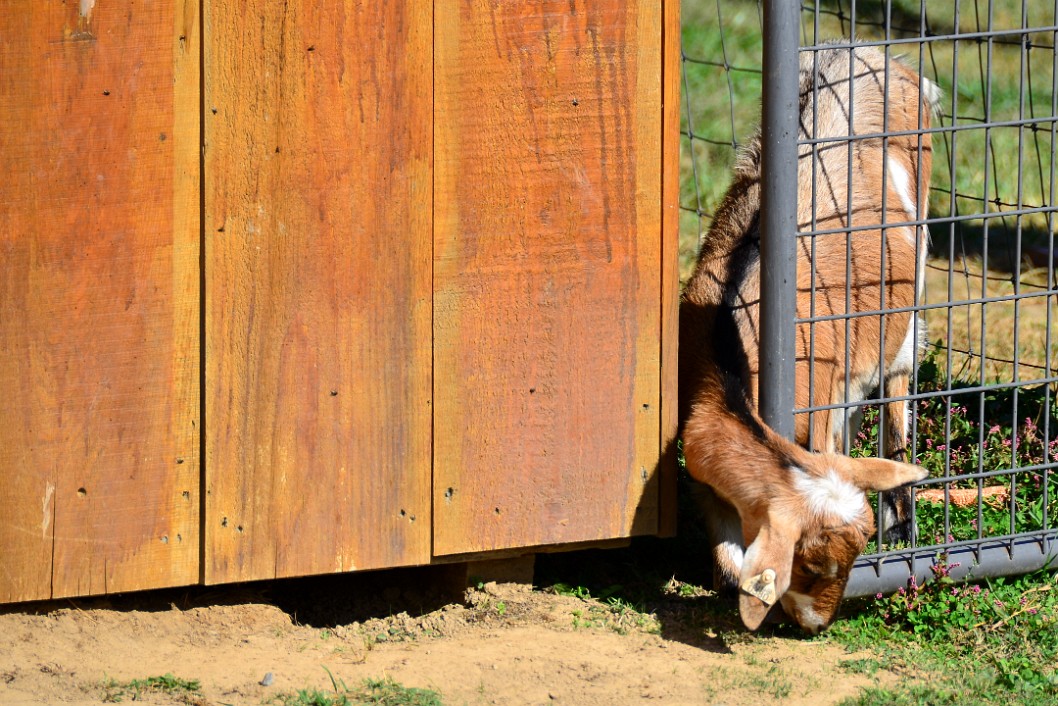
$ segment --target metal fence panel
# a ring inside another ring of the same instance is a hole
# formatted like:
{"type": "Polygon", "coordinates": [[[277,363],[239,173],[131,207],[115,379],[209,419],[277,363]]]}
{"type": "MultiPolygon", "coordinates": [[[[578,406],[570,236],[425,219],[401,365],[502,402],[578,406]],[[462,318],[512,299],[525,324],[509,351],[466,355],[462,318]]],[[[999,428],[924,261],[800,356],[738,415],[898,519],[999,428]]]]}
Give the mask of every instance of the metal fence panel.
{"type": "MultiPolygon", "coordinates": [[[[911,335],[925,337],[926,347],[914,349],[909,392],[875,391],[867,396],[862,425],[845,435],[844,452],[859,455],[886,453],[879,436],[890,407],[908,404],[909,457],[930,470],[930,477],[918,485],[911,518],[916,530],[910,541],[892,542],[880,531],[854,572],[846,594],[861,595],[896,589],[914,575],[924,579],[940,555],[958,566],[951,575],[980,577],[1033,570],[1054,560],[1058,502],[1054,473],[1058,439],[1058,372],[1053,331],[1058,289],[1054,236],[1056,132],[1058,128],[1058,3],[1039,0],[978,0],[864,3],[853,0],[821,0],[801,6],[799,31],[802,57],[832,48],[877,47],[887,57],[882,80],[890,91],[890,62],[905,61],[941,88],[939,111],[933,119],[903,130],[888,126],[850,139],[882,141],[883,151],[900,142],[932,140],[933,169],[927,211],[916,218],[885,222],[888,187],[882,189],[882,224],[853,221],[837,227],[802,218],[797,236],[807,249],[826,238],[850,239],[880,229],[882,246],[896,228],[927,228],[930,242],[917,276],[913,303],[887,302],[883,285],[877,306],[817,308],[794,322],[816,334],[820,326],[845,326],[902,313],[917,322],[911,335]]],[[[693,251],[727,182],[714,176],[727,172],[736,150],[753,128],[761,80],[762,54],[770,60],[775,39],[764,22],[769,6],[711,0],[684,0],[684,104],[681,217],[685,275],[693,264],[693,251]]],[[[794,409],[795,414],[845,413],[862,403],[846,397],[818,400],[809,392],[809,402],[794,409]]],[[[809,134],[798,141],[799,149],[817,154],[828,142],[809,134]]],[[[761,351],[771,351],[767,332],[762,330],[761,351]]],[[[898,177],[883,165],[883,184],[898,177]]],[[[884,326],[878,353],[885,368],[884,326]]],[[[769,114],[769,95],[763,92],[765,121],[769,114]]]]}

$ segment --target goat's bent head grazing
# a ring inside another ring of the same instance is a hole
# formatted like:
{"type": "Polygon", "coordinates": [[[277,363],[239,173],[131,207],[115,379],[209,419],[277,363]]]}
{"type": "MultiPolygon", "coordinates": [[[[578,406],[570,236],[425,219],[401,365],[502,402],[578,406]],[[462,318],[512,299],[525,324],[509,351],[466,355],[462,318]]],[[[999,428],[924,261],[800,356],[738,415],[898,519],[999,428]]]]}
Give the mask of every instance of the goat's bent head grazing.
{"type": "Polygon", "coordinates": [[[855,459],[834,454],[811,454],[804,452],[800,459],[804,463],[789,466],[782,481],[781,500],[770,504],[762,514],[742,513],[744,539],[747,547],[740,573],[740,614],[746,627],[753,630],[759,627],[776,602],[806,631],[815,634],[828,625],[835,616],[855,560],[865,547],[874,529],[874,520],[865,491],[882,491],[923,479],[927,473],[919,467],[881,459],[855,459]]]}

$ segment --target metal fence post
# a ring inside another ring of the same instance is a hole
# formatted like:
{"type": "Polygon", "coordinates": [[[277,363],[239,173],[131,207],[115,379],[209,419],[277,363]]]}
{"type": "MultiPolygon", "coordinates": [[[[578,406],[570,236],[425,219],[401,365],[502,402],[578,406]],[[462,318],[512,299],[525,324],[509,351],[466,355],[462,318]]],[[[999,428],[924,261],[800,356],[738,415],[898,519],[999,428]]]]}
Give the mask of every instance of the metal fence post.
{"type": "Polygon", "coordinates": [[[798,72],[799,22],[800,4],[786,0],[763,0],[763,52],[761,234],[760,377],[759,408],[763,419],[778,433],[792,439],[795,381],[796,253],[797,211],[797,148],[799,108],[798,72]]]}

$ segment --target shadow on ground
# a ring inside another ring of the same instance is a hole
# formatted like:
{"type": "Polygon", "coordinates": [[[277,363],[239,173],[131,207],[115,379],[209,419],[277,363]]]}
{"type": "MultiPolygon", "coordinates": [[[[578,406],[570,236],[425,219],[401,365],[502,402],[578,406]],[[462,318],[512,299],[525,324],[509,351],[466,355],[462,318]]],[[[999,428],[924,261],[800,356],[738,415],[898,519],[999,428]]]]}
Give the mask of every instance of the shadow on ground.
{"type": "MultiPolygon", "coordinates": [[[[704,534],[693,522],[685,522],[676,538],[635,537],[627,547],[540,554],[535,559],[534,592],[489,598],[488,591],[466,591],[466,573],[455,566],[440,565],[255,582],[226,586],[198,586],[0,606],[0,614],[17,613],[44,615],[72,609],[148,613],[211,607],[261,604],[277,606],[295,625],[324,629],[397,617],[403,623],[430,623],[418,618],[451,611],[456,603],[464,621],[498,626],[577,608],[582,599],[585,613],[604,617],[602,622],[619,631],[636,624],[636,616],[645,616],[649,632],[659,629],[662,637],[711,652],[728,653],[731,642],[750,639],[741,626],[734,600],[720,598],[709,589],[710,575],[704,534]],[[509,600],[510,615],[482,612],[482,606],[494,605],[499,600],[509,600]]],[[[766,635],[801,638],[797,631],[787,626],[769,626],[763,630],[766,635]]]]}

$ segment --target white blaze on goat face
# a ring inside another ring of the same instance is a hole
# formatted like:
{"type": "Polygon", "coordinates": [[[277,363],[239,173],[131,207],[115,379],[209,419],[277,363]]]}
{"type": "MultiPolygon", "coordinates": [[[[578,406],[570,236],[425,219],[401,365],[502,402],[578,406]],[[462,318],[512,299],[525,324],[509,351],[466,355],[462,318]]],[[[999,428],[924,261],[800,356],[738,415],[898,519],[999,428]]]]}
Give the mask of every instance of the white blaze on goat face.
{"type": "Polygon", "coordinates": [[[833,468],[821,477],[811,476],[799,467],[793,466],[791,470],[794,488],[809,514],[821,518],[829,518],[840,524],[847,524],[855,521],[863,515],[865,504],[865,494],[857,487],[843,478],[833,468]]]}
{"type": "Polygon", "coordinates": [[[787,614],[794,618],[802,628],[814,635],[827,625],[828,621],[820,616],[814,609],[814,597],[793,591],[787,591],[781,599],[782,605],[787,614]]]}

